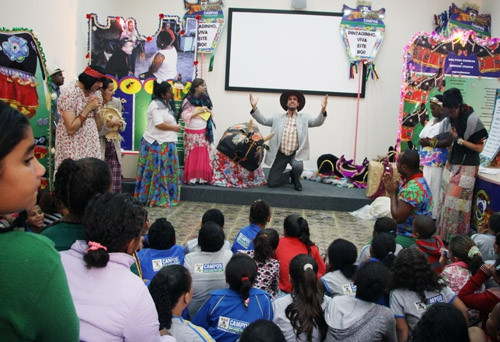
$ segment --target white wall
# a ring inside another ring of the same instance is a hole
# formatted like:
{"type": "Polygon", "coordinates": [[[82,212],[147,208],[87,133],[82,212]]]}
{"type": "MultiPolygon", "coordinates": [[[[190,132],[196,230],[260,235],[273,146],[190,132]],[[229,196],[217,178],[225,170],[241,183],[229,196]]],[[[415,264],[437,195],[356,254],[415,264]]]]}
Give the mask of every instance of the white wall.
{"type": "MultiPolygon", "coordinates": [[[[22,4],[12,1],[3,3],[0,15],[0,22],[2,27],[28,27],[36,32],[44,50],[48,65],[56,65],[64,69],[67,80],[74,79],[86,64],[85,56],[87,51],[87,13],[97,13],[101,23],[109,16],[135,17],[139,32],[147,36],[157,31],[160,13],[184,16],[183,0],[160,0],[136,1],[126,0],[87,1],[55,0],[24,0],[22,4]],[[23,7],[22,15],[18,8],[23,7]]],[[[398,124],[403,49],[416,32],[430,32],[433,28],[433,15],[446,10],[452,1],[438,0],[421,0],[417,2],[406,0],[372,0],[373,10],[385,7],[386,15],[384,20],[386,27],[385,39],[375,61],[380,80],[376,81],[370,79],[367,83],[366,97],[359,102],[359,120],[357,146],[357,163],[364,157],[372,158],[385,152],[388,146],[395,144],[398,124]]],[[[355,121],[358,104],[356,98],[330,97],[328,110],[329,115],[324,125],[310,130],[311,160],[304,165],[306,169],[316,169],[316,158],[323,153],[331,153],[338,156],[345,154],[347,158],[354,158],[355,121]]],[[[248,93],[224,91],[227,33],[225,29],[216,52],[213,72],[203,71],[214,106],[214,114],[219,133],[234,123],[246,121],[250,118],[248,93]]],[[[291,0],[251,0],[244,2],[240,0],[226,0],[223,8],[240,7],[291,10],[291,0]]],[[[340,12],[344,3],[351,7],[356,7],[356,1],[308,0],[306,10],[340,12]]],[[[279,107],[278,94],[257,93],[261,110],[269,115],[283,110],[279,107]]],[[[480,12],[500,14],[500,2],[496,0],[474,0],[481,6],[480,12]]],[[[315,113],[320,109],[321,96],[308,95],[304,113],[315,113]]],[[[493,36],[500,37],[500,18],[493,16],[493,36]]],[[[290,44],[299,46],[300,40],[290,36],[290,44]]],[[[251,68],[251,47],[248,56],[248,64],[251,68]]],[[[325,39],[331,34],[340,34],[336,31],[325,33],[325,39]]],[[[305,37],[316,33],[304,30],[305,37]]],[[[267,127],[261,129],[265,135],[270,131],[267,127]]],[[[311,52],[311,60],[306,63],[314,63],[314,54],[311,52]]]]}

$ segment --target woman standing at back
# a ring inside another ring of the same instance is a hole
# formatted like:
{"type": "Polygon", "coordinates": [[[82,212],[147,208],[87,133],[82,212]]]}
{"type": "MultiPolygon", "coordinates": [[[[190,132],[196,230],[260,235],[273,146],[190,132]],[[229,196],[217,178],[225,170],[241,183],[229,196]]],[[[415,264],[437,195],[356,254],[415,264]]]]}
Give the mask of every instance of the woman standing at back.
{"type": "MultiPolygon", "coordinates": [[[[60,258],[51,241],[43,236],[5,229],[0,229],[0,274],[2,275],[0,295],[0,337],[5,341],[78,341],[78,321],[60,258]]],[[[41,176],[46,172],[44,168],[34,156],[34,137],[27,117],[0,101],[0,215],[9,214],[30,208],[35,204],[41,176]]]]}
{"type": "Polygon", "coordinates": [[[318,270],[317,275],[320,279],[324,274],[326,269],[325,264],[320,254],[318,249],[310,239],[309,227],[307,222],[303,217],[293,214],[286,217],[284,221],[284,232],[285,236],[281,238],[278,246],[276,250],[276,258],[280,263],[279,289],[283,292],[288,293],[292,292],[292,285],[289,279],[289,268],[290,262],[297,254],[307,254],[313,257],[318,265],[318,270]]]}

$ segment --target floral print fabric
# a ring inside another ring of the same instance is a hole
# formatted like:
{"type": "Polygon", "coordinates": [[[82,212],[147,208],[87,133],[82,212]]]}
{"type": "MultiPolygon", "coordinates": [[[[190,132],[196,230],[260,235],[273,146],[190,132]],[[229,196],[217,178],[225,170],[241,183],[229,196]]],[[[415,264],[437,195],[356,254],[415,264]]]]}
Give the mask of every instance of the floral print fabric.
{"type": "Polygon", "coordinates": [[[259,166],[254,172],[249,171],[233,161],[217,150],[213,159],[213,179],[212,184],[218,186],[236,188],[245,188],[265,185],[267,182],[263,170],[259,166]]]}
{"type": "Polygon", "coordinates": [[[413,208],[407,219],[402,223],[398,224],[398,234],[407,236],[411,236],[413,233],[413,229],[412,225],[415,217],[420,215],[431,216],[432,210],[432,199],[431,192],[428,185],[423,176],[419,176],[410,180],[405,184],[401,183],[398,194],[398,199],[411,205],[413,208]]]}

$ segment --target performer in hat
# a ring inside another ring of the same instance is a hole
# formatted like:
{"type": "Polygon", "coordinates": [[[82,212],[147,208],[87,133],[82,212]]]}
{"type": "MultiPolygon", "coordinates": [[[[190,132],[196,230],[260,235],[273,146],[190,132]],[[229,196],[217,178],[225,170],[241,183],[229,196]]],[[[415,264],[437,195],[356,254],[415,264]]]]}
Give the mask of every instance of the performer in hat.
{"type": "Polygon", "coordinates": [[[255,98],[250,92],[250,102],[252,109],[250,113],[255,120],[263,125],[272,127],[272,132],[276,133],[269,143],[270,150],[266,153],[265,163],[269,165],[272,163],[271,169],[268,178],[268,187],[277,187],[288,183],[290,178],[295,190],[302,191],[302,186],[300,182],[300,177],[303,170],[303,161],[309,159],[309,154],[310,150],[308,136],[308,127],[316,127],[322,125],[327,115],[326,109],[328,102],[328,94],[323,98],[320,113],[315,117],[311,117],[306,114],[299,113],[303,108],[305,104],[305,99],[303,94],[298,91],[290,90],[281,94],[280,99],[280,103],[282,107],[286,112],[282,114],[277,114],[269,118],[263,116],[257,107],[258,98],[255,98]],[[284,172],[287,164],[291,164],[292,170],[288,172],[284,172]]]}

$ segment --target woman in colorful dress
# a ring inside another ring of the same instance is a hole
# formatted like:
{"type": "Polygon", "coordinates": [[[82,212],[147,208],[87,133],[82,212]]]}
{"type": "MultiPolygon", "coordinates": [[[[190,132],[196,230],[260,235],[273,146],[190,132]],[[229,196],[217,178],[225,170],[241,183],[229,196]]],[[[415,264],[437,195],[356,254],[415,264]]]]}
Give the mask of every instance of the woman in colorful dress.
{"type": "Polygon", "coordinates": [[[106,77],[102,68],[95,66],[87,66],[83,72],[78,76],[78,81],[63,90],[58,100],[58,111],[61,117],[58,125],[56,129],[55,158],[55,168],[56,170],[64,159],[69,158],[76,160],[87,157],[92,157],[101,159],[101,152],[95,114],[98,112],[102,104],[102,96],[100,90],[106,77]]]}
{"type": "Polygon", "coordinates": [[[175,113],[171,104],[172,96],[172,90],[169,83],[156,81],[154,84],[152,100],[147,111],[147,125],[141,141],[134,195],[140,202],[151,207],[156,206],[170,207],[178,204],[180,198],[179,173],[179,162],[176,148],[177,134],[182,127],[176,122],[175,113]]]}
{"type": "Polygon", "coordinates": [[[444,241],[450,241],[455,235],[467,235],[470,231],[471,208],[474,185],[480,162],[479,155],[483,149],[485,141],[488,137],[488,133],[480,119],[471,107],[464,103],[460,90],[452,87],[443,93],[443,107],[449,116],[451,124],[451,133],[454,139],[443,174],[441,209],[437,221],[440,238],[444,241]]]}
{"type": "Polygon", "coordinates": [[[453,142],[453,138],[450,132],[450,123],[443,109],[443,95],[438,94],[430,100],[430,106],[433,118],[428,122],[420,133],[419,147],[420,163],[423,168],[423,174],[431,190],[432,196],[434,200],[434,204],[431,218],[436,219],[439,212],[440,206],[442,175],[443,171],[448,155],[448,148],[453,142]]]}
{"type": "Polygon", "coordinates": [[[203,184],[212,182],[212,167],[210,157],[210,146],[213,142],[213,138],[212,103],[208,95],[206,83],[203,79],[197,78],[193,80],[189,93],[182,102],[181,111],[182,117],[185,123],[184,148],[185,157],[184,162],[184,175],[183,182],[192,185],[198,183],[203,184]]]}
{"type": "Polygon", "coordinates": [[[108,164],[111,170],[112,176],[113,192],[117,193],[121,193],[121,180],[122,176],[121,161],[121,148],[120,144],[123,139],[116,131],[124,132],[126,124],[122,117],[122,105],[120,99],[112,96],[115,94],[114,88],[114,84],[111,78],[106,78],[101,89],[103,100],[103,108],[110,108],[114,110],[101,110],[101,114],[103,114],[98,122],[99,135],[102,159],[108,164]],[[110,116],[109,121],[106,117],[110,116]]]}

